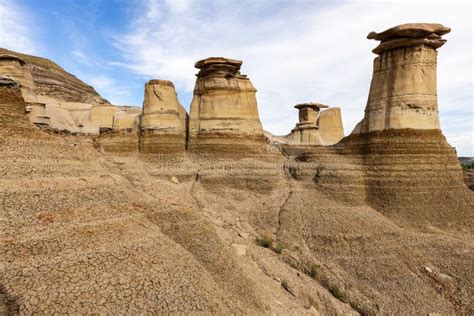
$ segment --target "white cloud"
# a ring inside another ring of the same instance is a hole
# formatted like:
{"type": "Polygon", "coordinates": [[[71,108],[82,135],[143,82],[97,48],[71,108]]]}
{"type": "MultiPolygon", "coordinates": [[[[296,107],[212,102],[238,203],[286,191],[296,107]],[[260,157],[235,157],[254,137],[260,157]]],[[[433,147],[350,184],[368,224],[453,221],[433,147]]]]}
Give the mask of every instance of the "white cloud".
{"type": "Polygon", "coordinates": [[[31,54],[36,52],[37,48],[31,38],[32,29],[29,21],[32,21],[31,17],[26,13],[24,9],[16,5],[12,1],[0,0],[0,46],[11,50],[20,51],[24,53],[29,53],[31,54]]]}
{"type": "Polygon", "coordinates": [[[195,81],[193,64],[197,60],[211,56],[223,56],[244,60],[242,72],[248,74],[258,91],[259,109],[264,128],[276,134],[284,134],[290,131],[297,119],[297,114],[292,105],[306,101],[317,101],[342,108],[346,133],[350,132],[357,122],[362,118],[370,82],[373,55],[370,50],[378,44],[364,38],[371,30],[380,31],[398,24],[409,22],[439,22],[451,27],[453,32],[445,36],[449,42],[439,50],[439,99],[442,125],[449,141],[457,147],[467,148],[466,137],[472,129],[472,120],[465,123],[464,129],[455,131],[448,111],[462,111],[472,118],[472,92],[466,92],[473,88],[472,67],[472,7],[471,3],[407,2],[360,2],[340,3],[329,5],[322,2],[306,1],[244,1],[236,2],[212,1],[186,2],[149,0],[139,16],[130,26],[130,32],[117,38],[116,46],[123,51],[125,64],[136,73],[151,78],[171,79],[180,93],[191,93],[195,81]]]}

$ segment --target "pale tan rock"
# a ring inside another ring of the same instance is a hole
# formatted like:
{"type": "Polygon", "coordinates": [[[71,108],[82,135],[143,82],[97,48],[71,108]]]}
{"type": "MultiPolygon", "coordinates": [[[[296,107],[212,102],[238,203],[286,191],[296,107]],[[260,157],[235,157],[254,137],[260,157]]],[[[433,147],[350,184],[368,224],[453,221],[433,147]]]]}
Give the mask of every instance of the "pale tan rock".
{"type": "Polygon", "coordinates": [[[100,105],[98,106],[94,106],[91,108],[90,117],[90,121],[91,125],[93,125],[105,128],[110,128],[110,130],[113,126],[113,123],[114,115],[121,110],[116,107],[108,105],[100,105]]]}
{"type": "Polygon", "coordinates": [[[247,247],[245,245],[239,244],[235,244],[235,243],[231,245],[233,247],[235,254],[239,257],[244,256],[246,255],[247,247]]]}
{"type": "Polygon", "coordinates": [[[100,134],[100,143],[104,151],[120,153],[126,153],[138,151],[139,139],[139,123],[140,113],[133,108],[123,107],[117,107],[118,111],[114,113],[113,120],[112,129],[105,129],[103,128],[100,134]]]}
{"type": "Polygon", "coordinates": [[[110,104],[107,100],[103,99],[91,86],[86,84],[73,75],[67,72],[61,67],[55,63],[47,59],[20,53],[0,48],[0,54],[11,55],[21,59],[25,62],[24,66],[31,76],[34,83],[34,90],[36,95],[46,95],[61,102],[75,102],[88,103],[93,105],[110,104]]]}
{"type": "Polygon", "coordinates": [[[189,136],[188,147],[193,151],[231,151],[250,152],[264,144],[264,137],[261,123],[259,118],[256,97],[256,90],[248,78],[240,73],[241,61],[218,57],[212,57],[196,62],[195,67],[200,69],[195,86],[193,99],[191,104],[189,124],[189,136]]]}
{"type": "Polygon", "coordinates": [[[372,81],[364,119],[355,127],[353,134],[392,129],[440,129],[437,100],[436,74],[437,54],[436,49],[442,41],[444,45],[445,39],[427,39],[433,34],[438,36],[448,33],[450,29],[440,25],[420,24],[411,24],[407,26],[401,26],[393,28],[379,34],[374,33],[369,34],[369,38],[389,40],[381,43],[375,50],[381,56],[375,57],[372,81]],[[438,41],[437,45],[431,45],[432,41],[438,41]]]}
{"type": "Polygon", "coordinates": [[[101,128],[112,128],[112,116],[102,109],[91,111],[92,106],[109,106],[108,110],[114,108],[91,87],[65,71],[55,63],[43,58],[19,53],[0,48],[0,75],[14,79],[20,85],[22,96],[26,102],[26,111],[31,122],[48,128],[75,133],[83,133],[98,134],[101,128]]]}
{"type": "Polygon", "coordinates": [[[299,123],[296,124],[296,126],[288,136],[289,143],[292,145],[324,145],[324,143],[319,132],[319,128],[316,123],[319,113],[321,108],[326,108],[329,106],[318,103],[310,102],[296,105],[295,107],[299,112],[299,123]]]}
{"type": "Polygon", "coordinates": [[[145,86],[145,95],[140,128],[140,151],[148,153],[160,153],[184,151],[186,138],[185,127],[183,124],[187,119],[183,113],[184,108],[179,103],[174,85],[171,81],[163,80],[151,80],[145,86]]]}
{"type": "Polygon", "coordinates": [[[11,78],[19,84],[21,89],[23,98],[24,98],[26,103],[32,102],[35,103],[37,102],[32,74],[26,66],[25,60],[17,56],[10,54],[0,54],[0,75],[11,78]]]}
{"type": "Polygon", "coordinates": [[[49,127],[56,130],[72,132],[73,133],[79,133],[80,131],[74,122],[74,120],[69,111],[56,106],[52,104],[46,104],[45,109],[45,113],[49,120],[49,127]]]}
{"type": "Polygon", "coordinates": [[[336,143],[340,141],[344,136],[344,132],[341,113],[341,109],[337,107],[331,107],[320,112],[317,121],[317,125],[319,128],[319,132],[324,145],[331,145],[336,143]]]}
{"type": "Polygon", "coordinates": [[[41,126],[50,126],[50,119],[48,115],[46,113],[46,105],[43,103],[38,103],[30,103],[26,105],[26,111],[28,115],[29,121],[41,126]]]}
{"type": "Polygon", "coordinates": [[[113,130],[138,130],[139,122],[139,116],[141,115],[134,113],[128,113],[124,111],[118,111],[120,112],[116,112],[113,118],[113,130]]]}

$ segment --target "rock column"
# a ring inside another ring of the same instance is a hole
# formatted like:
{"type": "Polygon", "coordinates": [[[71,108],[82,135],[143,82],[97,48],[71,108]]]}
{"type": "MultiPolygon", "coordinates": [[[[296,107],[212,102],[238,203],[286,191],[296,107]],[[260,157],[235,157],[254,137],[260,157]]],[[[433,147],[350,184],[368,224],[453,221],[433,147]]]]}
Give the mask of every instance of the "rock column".
{"type": "Polygon", "coordinates": [[[218,57],[212,57],[196,62],[195,67],[199,69],[190,111],[189,136],[188,147],[191,151],[200,153],[207,152],[242,154],[253,154],[261,151],[265,143],[262,126],[259,118],[256,97],[256,90],[247,76],[240,73],[241,61],[218,57]]]}
{"type": "Polygon", "coordinates": [[[295,128],[294,128],[289,136],[290,144],[297,145],[323,145],[323,141],[319,133],[318,128],[316,122],[321,108],[328,108],[328,106],[318,103],[310,102],[296,105],[295,108],[299,110],[299,123],[297,123],[295,128]]]}
{"type": "Polygon", "coordinates": [[[165,80],[151,80],[145,86],[145,96],[143,108],[143,112],[140,125],[140,151],[146,153],[173,153],[185,151],[186,133],[186,126],[184,125],[186,121],[186,112],[179,103],[173,82],[165,80]]]}
{"type": "Polygon", "coordinates": [[[447,41],[440,37],[451,30],[439,24],[416,23],[418,24],[405,24],[394,27],[380,33],[372,32],[367,37],[381,42],[372,52],[379,55],[374,61],[372,81],[364,118],[355,128],[353,134],[394,129],[440,129],[437,100],[436,74],[437,56],[436,49],[442,46],[447,41]]]}

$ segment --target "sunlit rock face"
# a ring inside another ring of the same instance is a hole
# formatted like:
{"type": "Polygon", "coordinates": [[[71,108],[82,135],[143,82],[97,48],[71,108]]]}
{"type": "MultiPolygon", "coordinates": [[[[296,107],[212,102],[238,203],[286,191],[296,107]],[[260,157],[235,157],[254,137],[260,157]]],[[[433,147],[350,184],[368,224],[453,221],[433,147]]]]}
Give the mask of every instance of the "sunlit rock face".
{"type": "Polygon", "coordinates": [[[356,127],[352,133],[366,133],[391,129],[440,129],[438,111],[436,77],[437,54],[436,49],[442,46],[446,41],[440,37],[451,30],[439,24],[417,23],[419,24],[405,24],[397,26],[380,33],[372,32],[368,35],[369,39],[377,40],[382,42],[372,51],[380,56],[374,59],[373,75],[364,119],[356,127]]]}
{"type": "Polygon", "coordinates": [[[422,23],[400,25],[380,33],[371,32],[367,38],[382,41],[373,51],[380,56],[375,58],[372,81],[364,117],[350,136],[346,137],[340,144],[344,154],[359,157],[364,167],[364,183],[367,203],[389,216],[398,216],[409,222],[436,220],[443,225],[458,218],[464,218],[472,209],[472,203],[468,197],[470,193],[463,182],[462,171],[456,156],[456,150],[447,143],[439,124],[436,84],[436,49],[446,42],[441,36],[451,30],[439,24],[429,24],[422,23]]]}
{"type": "Polygon", "coordinates": [[[322,104],[310,102],[296,105],[295,107],[299,112],[299,121],[296,126],[288,136],[289,143],[293,145],[323,145],[324,143],[319,132],[319,128],[316,123],[321,108],[328,108],[328,106],[322,104]]]}
{"type": "Polygon", "coordinates": [[[344,136],[342,121],[341,116],[341,112],[339,108],[329,108],[329,106],[313,102],[299,104],[294,107],[299,110],[299,121],[296,126],[286,138],[289,144],[306,146],[317,145],[324,146],[334,144],[341,140],[344,136]],[[320,110],[326,108],[326,110],[320,110]]]}
{"type": "Polygon", "coordinates": [[[341,140],[344,136],[344,132],[342,120],[341,109],[337,107],[332,107],[325,110],[321,111],[319,115],[316,123],[319,128],[319,132],[325,146],[326,145],[331,145],[335,144],[341,140]]]}
{"type": "Polygon", "coordinates": [[[186,138],[186,113],[178,101],[174,85],[171,81],[163,80],[151,80],[145,86],[145,96],[140,127],[140,151],[146,153],[157,153],[180,152],[185,150],[186,138]]]}
{"type": "Polygon", "coordinates": [[[218,57],[212,57],[196,62],[195,67],[199,69],[190,111],[188,148],[194,152],[224,152],[231,151],[245,153],[252,153],[260,150],[264,142],[263,130],[259,117],[256,98],[256,90],[247,76],[240,73],[241,61],[218,57]]]}

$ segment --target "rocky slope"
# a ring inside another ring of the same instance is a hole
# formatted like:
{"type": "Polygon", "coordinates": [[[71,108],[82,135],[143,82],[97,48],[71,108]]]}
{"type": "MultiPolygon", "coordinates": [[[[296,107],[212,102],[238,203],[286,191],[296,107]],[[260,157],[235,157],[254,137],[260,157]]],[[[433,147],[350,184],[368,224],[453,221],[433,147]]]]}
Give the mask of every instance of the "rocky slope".
{"type": "Polygon", "coordinates": [[[109,104],[109,102],[101,97],[92,86],[86,84],[73,75],[67,72],[61,67],[55,63],[47,59],[43,58],[11,51],[4,48],[0,48],[0,54],[17,56],[26,61],[26,67],[31,71],[37,94],[47,96],[61,101],[94,104],[109,104]]]}
{"type": "MultiPolygon", "coordinates": [[[[368,110],[359,130],[333,146],[293,146],[275,141],[253,154],[222,155],[221,147],[213,156],[190,150],[171,155],[130,151],[106,152],[101,137],[63,134],[36,128],[26,117],[24,100],[15,82],[0,81],[0,185],[1,225],[0,310],[6,313],[137,314],[141,313],[300,314],[466,314],[474,314],[474,269],[474,193],[463,184],[462,171],[454,152],[431,117],[422,129],[393,127],[392,123],[412,124],[411,118],[422,115],[389,100],[375,105],[376,95],[369,96],[368,110]],[[386,126],[375,119],[381,112],[398,119],[386,126]],[[404,109],[410,119],[403,122],[404,109]]],[[[407,27],[394,30],[406,36],[407,27]]],[[[420,26],[410,26],[409,33],[420,26]]]]}
{"type": "MultiPolygon", "coordinates": [[[[403,202],[403,211],[379,208],[380,196],[367,189],[367,180],[361,157],[336,148],[320,148],[311,153],[298,153],[293,161],[278,156],[268,159],[229,161],[208,161],[194,156],[175,161],[144,154],[121,155],[101,153],[91,138],[48,134],[35,128],[24,116],[22,99],[10,89],[2,88],[1,119],[2,172],[0,191],[2,206],[2,260],[0,272],[5,304],[11,312],[133,313],[159,311],[165,312],[262,313],[298,314],[311,313],[333,314],[364,313],[472,313],[472,267],[467,263],[473,261],[472,214],[462,200],[436,198],[437,208],[427,214],[433,203],[420,209],[419,203],[413,203],[414,195],[385,200],[388,206],[403,202]],[[268,240],[274,250],[261,247],[268,240]]],[[[391,170],[394,176],[402,171],[391,170]]]]}

